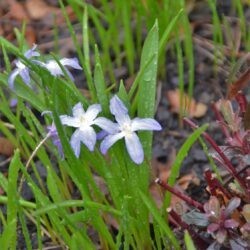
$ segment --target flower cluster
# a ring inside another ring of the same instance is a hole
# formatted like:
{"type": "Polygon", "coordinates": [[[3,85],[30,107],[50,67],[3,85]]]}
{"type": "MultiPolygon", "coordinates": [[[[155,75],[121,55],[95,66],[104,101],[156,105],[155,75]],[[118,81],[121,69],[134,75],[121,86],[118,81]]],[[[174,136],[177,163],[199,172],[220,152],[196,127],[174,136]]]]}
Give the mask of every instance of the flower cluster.
{"type": "MultiPolygon", "coordinates": [[[[144,159],[144,154],[142,145],[136,133],[139,130],[161,130],[161,126],[156,120],[149,118],[137,118],[131,119],[128,114],[128,110],[120,99],[115,95],[110,101],[110,111],[116,121],[116,123],[104,117],[98,117],[98,115],[102,110],[100,104],[94,104],[89,106],[86,111],[84,109],[81,103],[77,103],[72,110],[72,116],[62,115],[60,117],[62,124],[68,126],[76,128],[70,139],[70,144],[76,156],[79,157],[80,155],[81,144],[83,144],[91,151],[93,151],[98,137],[93,126],[97,126],[103,130],[101,132],[103,139],[100,145],[100,149],[103,154],[106,154],[108,150],[114,143],[123,138],[129,155],[136,164],[141,164],[144,159]]],[[[32,57],[39,57],[40,53],[36,51],[38,45],[33,45],[32,48],[24,53],[24,57],[31,60],[30,62],[48,70],[53,76],[64,76],[64,71],[72,81],[74,79],[72,75],[66,67],[69,66],[75,69],[82,70],[76,58],[63,58],[59,60],[59,64],[56,60],[51,60],[43,62],[32,57]]],[[[30,68],[20,59],[15,62],[16,67],[10,74],[8,80],[9,87],[13,90],[15,78],[19,75],[26,85],[30,86],[31,81],[30,76],[30,68]]],[[[54,123],[48,127],[49,134],[54,144],[58,149],[61,156],[63,156],[62,146],[54,123]]]]}
{"type": "Polygon", "coordinates": [[[96,117],[101,111],[101,106],[98,104],[93,104],[85,111],[81,103],[78,103],[73,107],[72,112],[73,116],[61,115],[60,118],[63,125],[65,125],[76,128],[76,129],[72,135],[70,142],[72,148],[76,156],[79,157],[81,144],[82,143],[92,152],[96,143],[97,137],[96,133],[92,125],[96,125],[104,131],[106,135],[101,143],[100,148],[102,153],[105,154],[112,145],[120,139],[124,138],[127,150],[131,159],[137,164],[142,164],[144,157],[144,152],[140,141],[135,131],[142,130],[161,130],[161,126],[156,120],[149,118],[137,118],[131,119],[128,114],[128,110],[120,99],[115,95],[110,101],[110,112],[115,117],[116,123],[104,117],[96,117]]]}
{"type": "MultiPolygon", "coordinates": [[[[32,59],[34,57],[39,57],[40,53],[36,51],[37,47],[37,45],[33,45],[33,47],[29,50],[24,53],[24,57],[28,59],[31,59],[30,62],[40,66],[46,69],[54,76],[63,76],[64,74],[63,70],[62,69],[58,63],[54,60],[50,60],[45,63],[41,61],[32,59]]],[[[14,88],[14,83],[15,79],[19,74],[22,79],[26,85],[30,86],[30,71],[28,67],[20,59],[15,62],[16,67],[10,74],[8,80],[9,87],[12,89],[14,88]]],[[[60,63],[64,69],[64,70],[72,80],[74,79],[72,75],[65,66],[69,66],[75,69],[82,70],[82,68],[79,64],[77,58],[64,58],[59,60],[60,63]]]]}

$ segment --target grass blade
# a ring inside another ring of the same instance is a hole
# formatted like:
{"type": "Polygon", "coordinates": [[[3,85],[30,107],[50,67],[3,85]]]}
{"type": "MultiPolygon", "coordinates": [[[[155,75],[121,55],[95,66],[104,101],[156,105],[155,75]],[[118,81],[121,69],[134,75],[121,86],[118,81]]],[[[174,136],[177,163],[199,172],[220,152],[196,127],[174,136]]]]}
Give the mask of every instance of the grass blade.
{"type": "Polygon", "coordinates": [[[191,237],[188,232],[189,231],[185,231],[184,235],[184,239],[186,247],[187,250],[196,250],[196,249],[193,242],[191,237]]]}
{"type": "Polygon", "coordinates": [[[9,240],[9,247],[4,249],[16,249],[17,239],[17,233],[16,235],[17,227],[18,206],[18,205],[17,182],[19,169],[20,167],[20,155],[19,151],[15,151],[15,153],[9,167],[8,187],[7,192],[8,196],[7,207],[7,225],[12,225],[11,227],[12,229],[8,236],[7,236],[9,240]]]}
{"type": "MultiPolygon", "coordinates": [[[[168,184],[172,187],[175,183],[179,175],[181,165],[183,161],[186,157],[191,147],[194,143],[207,128],[208,126],[208,124],[204,124],[204,125],[195,130],[187,139],[179,150],[174,163],[172,167],[170,175],[168,179],[168,184]]],[[[166,208],[169,207],[171,198],[171,193],[168,192],[165,197],[165,199],[163,207],[163,211],[166,211],[166,208]]]]}
{"type": "MultiPolygon", "coordinates": [[[[144,74],[141,78],[139,85],[138,96],[138,113],[139,117],[153,117],[155,112],[155,107],[156,85],[157,70],[158,52],[158,23],[156,22],[149,33],[145,41],[143,48],[141,59],[141,63],[140,67],[143,68],[145,64],[147,64],[149,60],[151,61],[146,68],[144,74]],[[153,60],[151,59],[153,56],[153,60]]],[[[152,137],[152,133],[147,132],[143,132],[141,136],[141,140],[145,150],[146,155],[150,155],[151,151],[152,137]]]]}
{"type": "Polygon", "coordinates": [[[101,65],[99,52],[97,46],[95,46],[95,57],[96,61],[94,73],[94,82],[96,90],[98,100],[102,107],[103,111],[103,112],[105,115],[109,114],[109,102],[107,90],[103,73],[102,67],[101,65]]]}
{"type": "Polygon", "coordinates": [[[160,214],[157,208],[153,203],[143,192],[139,191],[139,193],[141,197],[142,200],[148,208],[156,222],[159,224],[160,228],[164,231],[166,235],[169,239],[173,245],[174,249],[180,249],[180,248],[179,244],[174,234],[168,225],[164,220],[160,214]]]}

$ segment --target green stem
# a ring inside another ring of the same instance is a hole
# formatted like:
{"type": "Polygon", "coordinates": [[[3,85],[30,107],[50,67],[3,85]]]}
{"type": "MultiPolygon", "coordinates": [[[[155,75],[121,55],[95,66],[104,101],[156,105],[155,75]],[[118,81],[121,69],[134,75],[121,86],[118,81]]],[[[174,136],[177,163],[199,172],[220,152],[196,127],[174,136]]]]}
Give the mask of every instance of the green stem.
{"type": "MultiPolygon", "coordinates": [[[[29,208],[32,209],[36,209],[36,204],[32,202],[27,201],[22,199],[21,199],[17,201],[19,202],[18,203],[23,207],[29,208]]],[[[6,196],[0,196],[0,204],[7,204],[8,201],[8,197],[6,196]]]]}

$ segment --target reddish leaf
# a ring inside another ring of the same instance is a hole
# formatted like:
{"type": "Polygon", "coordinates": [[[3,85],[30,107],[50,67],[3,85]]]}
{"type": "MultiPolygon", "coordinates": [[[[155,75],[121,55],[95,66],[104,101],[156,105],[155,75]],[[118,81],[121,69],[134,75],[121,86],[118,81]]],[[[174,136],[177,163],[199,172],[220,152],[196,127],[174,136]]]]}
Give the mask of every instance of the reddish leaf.
{"type": "Polygon", "coordinates": [[[231,85],[229,89],[228,95],[228,99],[232,99],[237,95],[239,91],[243,89],[248,83],[248,82],[250,79],[250,68],[242,74],[239,79],[232,84],[231,85]]]}

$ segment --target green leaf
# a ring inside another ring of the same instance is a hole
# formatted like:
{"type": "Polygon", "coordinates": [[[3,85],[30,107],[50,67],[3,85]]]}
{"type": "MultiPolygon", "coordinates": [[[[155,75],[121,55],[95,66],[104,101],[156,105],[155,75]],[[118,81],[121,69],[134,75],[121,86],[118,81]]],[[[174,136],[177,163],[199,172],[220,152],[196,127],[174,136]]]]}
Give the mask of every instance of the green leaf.
{"type": "Polygon", "coordinates": [[[171,230],[169,226],[162,217],[159,212],[156,206],[143,192],[139,191],[139,193],[141,197],[142,200],[148,208],[156,222],[159,224],[160,228],[164,231],[166,235],[173,245],[174,249],[180,249],[179,243],[178,242],[174,234],[171,230]]]}
{"type": "Polygon", "coordinates": [[[131,5],[130,1],[126,0],[128,1],[120,1],[121,5],[121,9],[122,13],[121,12],[124,29],[124,42],[125,52],[127,60],[129,70],[130,74],[133,74],[134,70],[135,52],[133,37],[133,31],[131,28],[131,5]]]}
{"type": "Polygon", "coordinates": [[[16,234],[16,231],[13,231],[13,229],[16,229],[16,220],[14,220],[12,221],[7,223],[7,224],[4,228],[4,230],[2,234],[1,233],[0,244],[2,249],[12,249],[14,250],[15,248],[10,247],[10,245],[13,239],[13,234],[16,234]]]}
{"type": "Polygon", "coordinates": [[[196,249],[192,240],[192,239],[189,234],[187,230],[185,230],[184,235],[184,239],[186,247],[187,250],[196,250],[196,249]]]}
{"type": "Polygon", "coordinates": [[[24,213],[20,208],[19,214],[19,218],[22,228],[22,233],[23,233],[26,245],[26,249],[28,250],[32,250],[32,246],[31,239],[27,223],[25,219],[25,217],[24,213]]]}
{"type": "Polygon", "coordinates": [[[4,174],[0,172],[0,187],[6,192],[7,191],[8,183],[7,178],[3,175],[4,174]]]}
{"type": "Polygon", "coordinates": [[[11,66],[9,58],[5,48],[4,44],[2,44],[2,51],[4,59],[6,70],[9,72],[11,70],[11,66]]]}
{"type": "Polygon", "coordinates": [[[95,91],[93,81],[91,74],[91,73],[88,68],[85,64],[84,56],[80,45],[77,38],[76,33],[74,30],[74,28],[70,20],[69,16],[67,12],[64,4],[62,0],[59,0],[59,3],[64,17],[66,21],[67,26],[75,48],[77,52],[78,58],[79,56],[80,63],[83,67],[84,72],[86,77],[88,86],[92,99],[95,99],[95,91]]]}
{"type": "Polygon", "coordinates": [[[20,161],[20,155],[19,151],[15,151],[15,153],[12,160],[10,164],[8,178],[8,187],[7,192],[8,196],[7,207],[7,223],[8,225],[12,224],[12,231],[11,231],[9,236],[7,237],[10,239],[9,244],[10,249],[16,249],[17,235],[16,233],[17,229],[17,225],[18,205],[17,182],[18,177],[18,173],[20,166],[21,162],[20,161]]]}
{"type": "MultiPolygon", "coordinates": [[[[171,171],[170,175],[168,179],[168,184],[172,187],[175,183],[179,175],[181,165],[183,161],[187,156],[190,149],[194,143],[207,128],[208,126],[208,124],[204,124],[204,125],[195,130],[187,139],[179,150],[173,165],[171,169],[171,171]]],[[[169,207],[171,198],[171,193],[168,192],[166,195],[164,203],[163,210],[166,211],[166,208],[169,207]]]]}
{"type": "MultiPolygon", "coordinates": [[[[41,96],[38,97],[38,94],[28,86],[21,81],[17,78],[14,85],[14,89],[13,92],[18,96],[22,98],[28,102],[39,111],[43,111],[46,110],[44,103],[41,96]]],[[[8,86],[7,82],[7,78],[3,77],[1,77],[0,80],[0,82],[7,87],[8,86]]]]}
{"type": "Polygon", "coordinates": [[[69,249],[76,250],[80,249],[84,246],[85,249],[94,250],[96,249],[96,245],[94,245],[94,244],[88,236],[87,233],[83,236],[83,235],[76,231],[72,236],[71,245],[70,244],[69,249]]]}
{"type": "Polygon", "coordinates": [[[106,116],[109,112],[109,102],[107,90],[105,81],[101,64],[99,52],[97,46],[95,46],[95,59],[96,61],[94,73],[94,83],[98,100],[102,107],[104,113],[106,116]]]}
{"type": "MultiPolygon", "coordinates": [[[[143,68],[145,64],[147,66],[143,74],[139,83],[138,98],[138,117],[153,117],[155,112],[155,107],[156,87],[157,83],[156,81],[157,73],[158,51],[158,25],[157,20],[149,33],[145,41],[143,48],[141,59],[141,63],[140,68],[143,68]],[[148,60],[150,62],[148,65],[148,60]]],[[[152,132],[143,132],[141,136],[141,140],[145,150],[146,155],[150,156],[151,152],[152,138],[152,132]]]]}
{"type": "Polygon", "coordinates": [[[165,52],[166,43],[169,39],[169,37],[178,20],[180,19],[184,12],[184,11],[182,8],[177,14],[167,26],[167,27],[164,32],[159,42],[159,56],[163,53],[165,52]]]}
{"type": "Polygon", "coordinates": [[[129,111],[130,109],[130,104],[129,97],[127,93],[126,89],[124,85],[123,80],[121,80],[119,85],[119,89],[117,94],[118,96],[123,102],[128,109],[129,111]]]}

